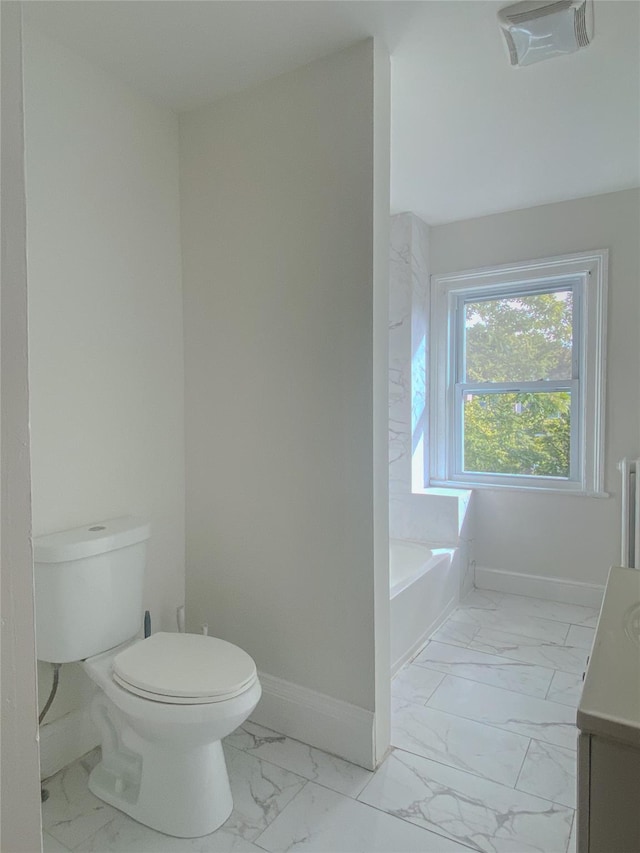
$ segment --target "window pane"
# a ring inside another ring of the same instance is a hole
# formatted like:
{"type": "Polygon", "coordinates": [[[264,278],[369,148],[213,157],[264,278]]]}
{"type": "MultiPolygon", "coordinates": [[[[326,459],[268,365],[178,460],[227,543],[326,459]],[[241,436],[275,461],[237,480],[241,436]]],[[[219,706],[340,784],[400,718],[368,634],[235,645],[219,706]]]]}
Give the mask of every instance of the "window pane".
{"type": "Polygon", "coordinates": [[[569,478],[570,472],[570,391],[522,393],[511,392],[495,393],[466,393],[463,402],[464,433],[463,472],[488,473],[569,478]]]}
{"type": "Polygon", "coordinates": [[[533,381],[553,379],[570,379],[572,375],[572,290],[559,290],[551,293],[518,296],[465,302],[465,346],[466,376],[461,379],[467,382],[484,382],[533,381]]]}

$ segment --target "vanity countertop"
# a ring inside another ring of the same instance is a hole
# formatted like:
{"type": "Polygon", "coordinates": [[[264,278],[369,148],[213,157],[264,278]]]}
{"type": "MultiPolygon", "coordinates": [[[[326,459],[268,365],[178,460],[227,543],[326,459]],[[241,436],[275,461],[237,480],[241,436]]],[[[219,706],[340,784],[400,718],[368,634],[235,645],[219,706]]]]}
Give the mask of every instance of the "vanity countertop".
{"type": "Polygon", "coordinates": [[[622,741],[640,747],[640,570],[614,567],[610,570],[599,620],[587,669],[582,694],[577,713],[577,725],[582,732],[622,741]]]}

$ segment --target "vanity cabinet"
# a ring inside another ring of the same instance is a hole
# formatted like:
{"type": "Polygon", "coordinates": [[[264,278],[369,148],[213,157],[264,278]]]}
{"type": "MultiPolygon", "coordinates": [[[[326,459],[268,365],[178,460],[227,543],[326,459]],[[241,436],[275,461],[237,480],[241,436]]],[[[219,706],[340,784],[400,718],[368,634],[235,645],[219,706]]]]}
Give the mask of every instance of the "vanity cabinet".
{"type": "Polygon", "coordinates": [[[577,853],[640,853],[640,749],[596,735],[581,733],[578,744],[578,840],[577,853]]]}
{"type": "Polygon", "coordinates": [[[640,634],[634,614],[640,606],[640,570],[613,567],[610,571],[602,608],[587,669],[577,717],[579,730],[578,754],[577,853],[640,853],[640,634]]]}

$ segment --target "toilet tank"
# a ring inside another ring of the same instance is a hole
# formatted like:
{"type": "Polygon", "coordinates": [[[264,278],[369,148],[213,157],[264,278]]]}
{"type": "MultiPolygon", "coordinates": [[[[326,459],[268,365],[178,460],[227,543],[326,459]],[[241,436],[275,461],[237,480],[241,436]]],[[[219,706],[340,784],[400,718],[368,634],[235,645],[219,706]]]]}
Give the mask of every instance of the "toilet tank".
{"type": "Polygon", "coordinates": [[[142,518],[122,517],[36,538],[33,542],[34,560],[37,658],[41,660],[62,663],[81,660],[116,646],[137,634],[143,623],[143,584],[146,559],[146,543],[150,535],[150,524],[142,518]]]}

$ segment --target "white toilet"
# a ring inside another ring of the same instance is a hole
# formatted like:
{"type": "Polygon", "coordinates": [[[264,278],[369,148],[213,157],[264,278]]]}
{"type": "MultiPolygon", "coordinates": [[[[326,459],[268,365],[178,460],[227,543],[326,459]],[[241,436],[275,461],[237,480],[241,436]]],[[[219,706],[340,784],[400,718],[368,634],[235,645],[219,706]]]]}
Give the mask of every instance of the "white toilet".
{"type": "Polygon", "coordinates": [[[221,741],[247,719],[260,699],[261,689],[253,659],[240,648],[222,640],[202,635],[160,632],[140,640],[143,579],[150,525],[139,519],[126,517],[34,539],[37,653],[39,660],[61,663],[79,661],[100,690],[93,700],[92,715],[101,733],[102,759],[90,775],[89,788],[95,795],[139,821],[163,833],[180,837],[196,837],[212,833],[229,817],[233,804],[221,741]]]}

